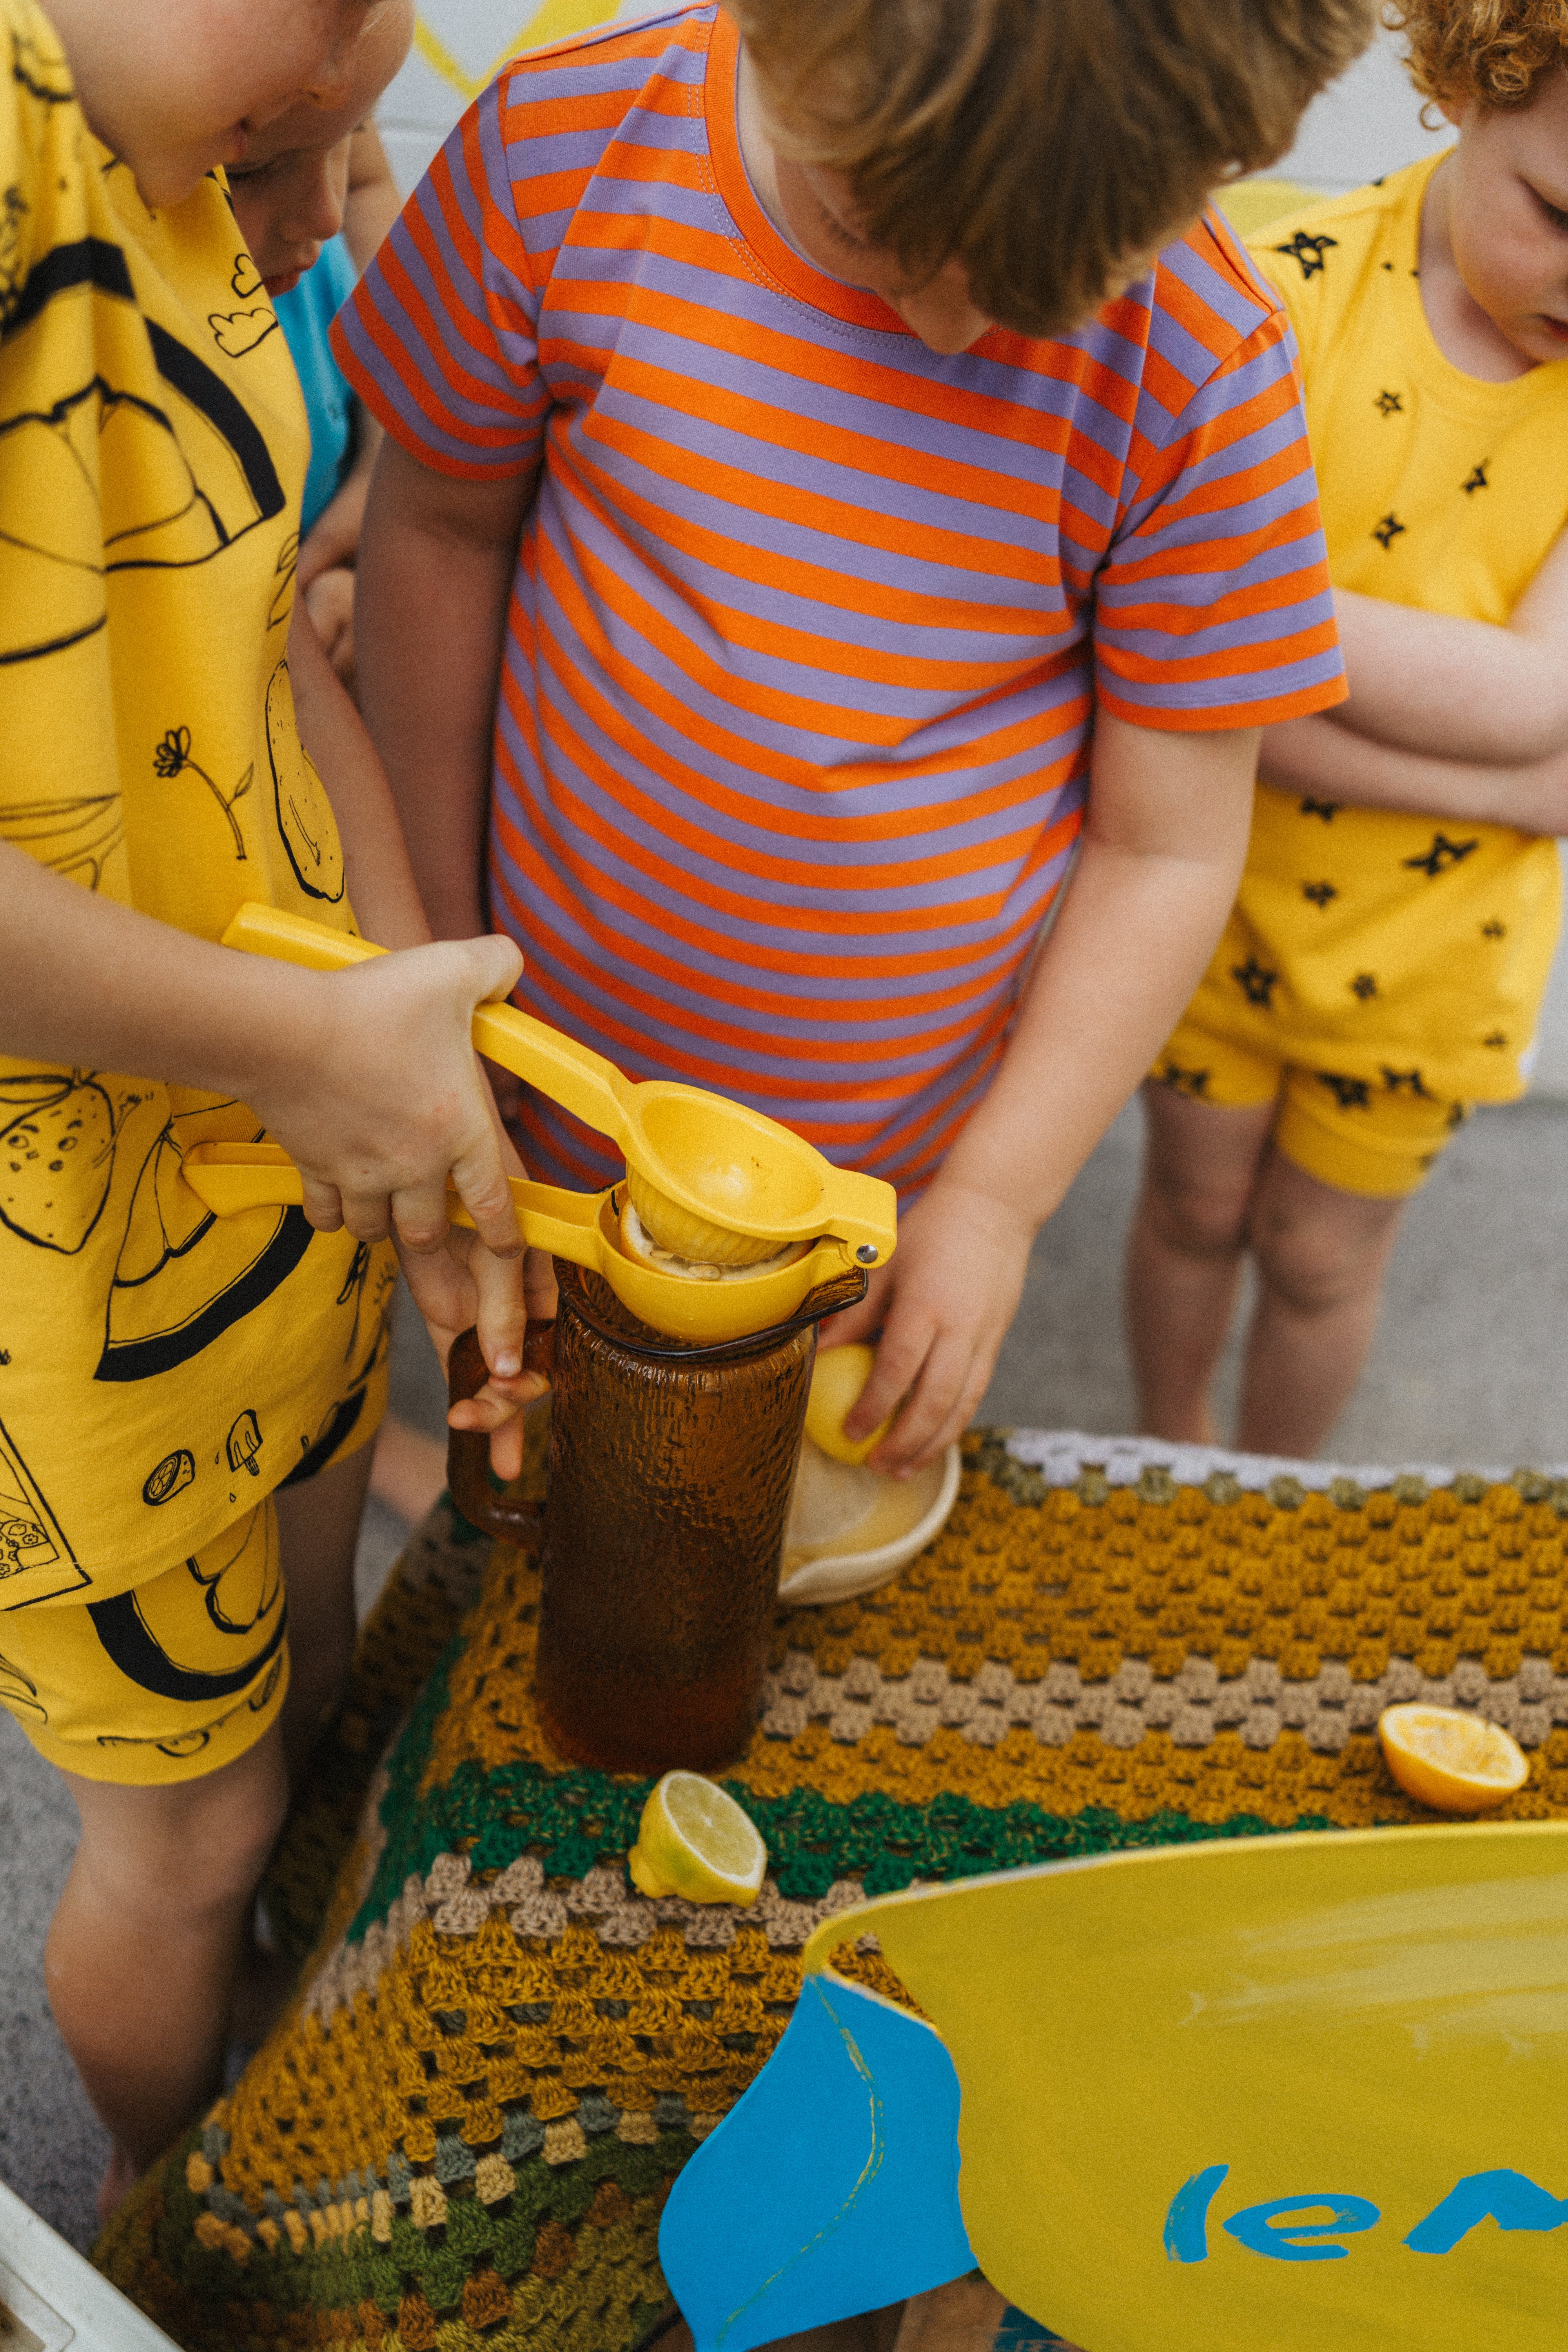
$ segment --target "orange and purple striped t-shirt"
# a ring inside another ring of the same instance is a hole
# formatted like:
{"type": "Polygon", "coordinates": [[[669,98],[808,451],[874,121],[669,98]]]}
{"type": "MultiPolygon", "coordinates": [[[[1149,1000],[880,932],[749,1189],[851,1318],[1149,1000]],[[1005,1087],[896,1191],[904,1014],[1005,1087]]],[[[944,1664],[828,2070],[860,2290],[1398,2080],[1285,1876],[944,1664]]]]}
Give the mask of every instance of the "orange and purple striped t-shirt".
{"type": "MultiPolygon", "coordinates": [[[[333,332],[340,362],[384,426],[424,464],[473,480],[542,469],[516,566],[495,731],[489,864],[493,918],[526,951],[520,1002],[639,1076],[671,1076],[739,1097],[790,1124],[837,1159],[918,1190],[986,1087],[1002,1050],[1022,971],[1080,825],[1094,700],[1151,730],[1247,727],[1323,708],[1343,690],[1289,325],[1217,221],[1205,220],[1084,330],[1053,341],[994,329],[959,356],[933,355],[876,296],[822,275],[777,234],[752,194],[736,137],[734,28],[713,6],[693,6],[580,37],[509,64],[453,132],[333,332]]],[[[534,1173],[568,1182],[608,1182],[619,1167],[604,1140],[536,1100],[523,1142],[534,1173]]]]}

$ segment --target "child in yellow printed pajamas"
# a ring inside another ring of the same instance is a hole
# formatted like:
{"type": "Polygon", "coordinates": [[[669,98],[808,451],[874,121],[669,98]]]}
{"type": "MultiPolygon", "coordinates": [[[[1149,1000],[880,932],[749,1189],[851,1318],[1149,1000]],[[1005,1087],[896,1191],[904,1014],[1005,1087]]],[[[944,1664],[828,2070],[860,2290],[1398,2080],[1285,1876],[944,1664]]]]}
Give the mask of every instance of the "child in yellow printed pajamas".
{"type": "Polygon", "coordinates": [[[83,1833],[47,1945],[54,2013],[114,2144],[105,2208],[216,2088],[253,1893],[285,1801],[284,1749],[306,1747],[347,1661],[354,1534],[385,1377],[384,1318],[395,1234],[418,1300],[439,1335],[477,1318],[494,1377],[470,1425],[498,1431],[498,1466],[517,1456],[522,1267],[497,1122],[468,1039],[473,1005],[512,986],[520,959],[499,940],[431,947],[378,763],[291,593],[307,439],[298,380],[228,202],[221,165],[354,126],[407,51],[409,0],[249,0],[244,10],[158,0],[128,14],[116,0],[0,0],[0,1698],[73,1789],[83,1833]],[[305,1171],[305,1208],[213,1219],[181,1178],[192,1144],[269,1133],[305,1171]],[[409,950],[330,978],[233,952],[216,943],[244,901],[259,900],[409,950]],[[447,1238],[448,1175],[477,1218],[479,1245],[447,1238]]]}
{"type": "Polygon", "coordinates": [[[1561,10],[1529,0],[1415,0],[1403,10],[1417,85],[1458,124],[1458,146],[1353,194],[1273,222],[1250,239],[1253,259],[1287,304],[1297,336],[1351,695],[1332,714],[1265,730],[1248,860],[1236,908],[1209,968],[1145,1089],[1148,1157],[1128,1262],[1128,1315],[1145,1428],[1176,1441],[1213,1439],[1208,1393],[1246,1253],[1256,1257],[1259,1294],[1247,1347],[1237,1443],[1265,1452],[1312,1454],[1338,1417],[1364,1361],[1401,1212],[1473,1105],[1521,1094],[1559,927],[1559,865],[1551,834],[1565,824],[1562,672],[1568,647],[1568,560],[1549,555],[1568,515],[1568,71],[1561,10]]]}

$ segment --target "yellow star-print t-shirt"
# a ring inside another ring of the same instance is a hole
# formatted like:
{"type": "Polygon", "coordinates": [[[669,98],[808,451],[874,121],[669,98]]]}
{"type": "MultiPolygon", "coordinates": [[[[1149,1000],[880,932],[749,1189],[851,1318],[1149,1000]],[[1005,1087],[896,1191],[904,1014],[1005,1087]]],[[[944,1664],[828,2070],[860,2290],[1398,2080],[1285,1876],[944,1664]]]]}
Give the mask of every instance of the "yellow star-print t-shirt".
{"type": "MultiPolygon", "coordinates": [[[[1247,864],[1237,908],[1187,1016],[1198,1027],[1291,1064],[1382,1085],[1386,1068],[1419,1072],[1425,1094],[1446,1100],[1504,1100],[1521,1093],[1560,921],[1560,870],[1554,842],[1500,826],[1339,805],[1258,785],[1247,864]]],[[[1337,585],[1425,609],[1503,625],[1568,518],[1568,360],[1537,367],[1505,383],[1472,379],[1442,355],[1425,317],[1417,272],[1421,202],[1439,154],[1342,198],[1317,204],[1257,232],[1250,255],[1285,302],[1298,338],[1331,577],[1337,585]]]]}
{"type": "MultiPolygon", "coordinates": [[[[288,349],[217,179],[157,215],[83,121],[57,37],[32,0],[0,0],[0,835],[73,882],[215,940],[245,899],[261,900],[352,929],[334,817],[297,733],[285,654],[308,430],[288,349]]],[[[259,1125],[245,1106],[124,1072],[0,1057],[0,1607],[110,1598],[195,1552],[289,1475],[348,1442],[383,1348],[388,1254],[311,1232],[297,1209],[212,1219],[181,1180],[182,1153],[195,1140],[254,1139],[259,1125]]]]}

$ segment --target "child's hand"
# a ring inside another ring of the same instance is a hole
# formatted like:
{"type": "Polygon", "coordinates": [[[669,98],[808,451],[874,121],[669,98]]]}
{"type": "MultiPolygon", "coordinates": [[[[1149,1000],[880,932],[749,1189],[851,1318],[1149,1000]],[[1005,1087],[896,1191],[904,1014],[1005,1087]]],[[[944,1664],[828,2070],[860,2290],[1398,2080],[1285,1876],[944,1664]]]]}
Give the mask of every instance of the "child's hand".
{"type": "Polygon", "coordinates": [[[1017,1307],[1036,1229],[1028,1219],[991,1194],[938,1178],[915,1206],[900,1216],[898,1249],[889,1265],[873,1276],[863,1304],[825,1322],[818,1338],[820,1348],[875,1339],[880,1326],[875,1370],[845,1429],[850,1439],[867,1435],[905,1399],[894,1427],[870,1459],[874,1467],[906,1477],[930,1461],[966,1427],[988,1383],[997,1353],[1017,1307]]]}
{"type": "Polygon", "coordinates": [[[333,670],[351,696],[355,688],[354,633],[353,629],[355,573],[340,564],[317,574],[304,591],[304,608],[333,670]]]}

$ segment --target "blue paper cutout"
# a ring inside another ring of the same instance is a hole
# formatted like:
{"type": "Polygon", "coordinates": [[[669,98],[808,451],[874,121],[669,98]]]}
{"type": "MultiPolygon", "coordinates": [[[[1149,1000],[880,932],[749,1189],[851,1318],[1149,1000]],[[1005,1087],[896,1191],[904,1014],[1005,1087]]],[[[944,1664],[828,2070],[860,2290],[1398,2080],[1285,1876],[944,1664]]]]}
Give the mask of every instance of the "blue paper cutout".
{"type": "Polygon", "coordinates": [[[1215,2164],[1192,2176],[1173,2196],[1164,2224],[1163,2242],[1167,2259],[1185,2263],[1200,2263],[1208,2257],[1206,2223],[1210,2204],[1228,2173],[1228,2164],[1215,2164]]]}
{"type": "Polygon", "coordinates": [[[1528,2177],[1503,2168],[1465,2177],[1403,2241],[1413,2251],[1446,2254],[1485,2218],[1494,2218],[1500,2231],[1550,2232],[1568,2222],[1568,2200],[1558,2200],[1528,2177]]]}
{"type": "Polygon", "coordinates": [[[808,1977],[784,2039],[752,2086],[679,2174],[663,2215],[658,2243],[662,2269],[700,2352],[742,2352],[783,2336],[900,2301],[963,2275],[975,2266],[957,2200],[959,2082],[944,2045],[932,2030],[897,2007],[841,1980],[808,1977]]]}

